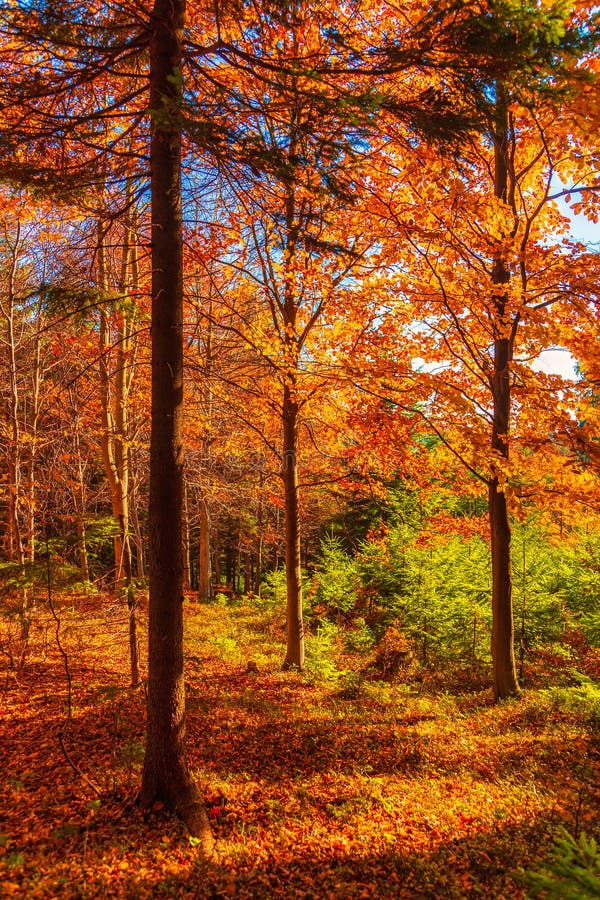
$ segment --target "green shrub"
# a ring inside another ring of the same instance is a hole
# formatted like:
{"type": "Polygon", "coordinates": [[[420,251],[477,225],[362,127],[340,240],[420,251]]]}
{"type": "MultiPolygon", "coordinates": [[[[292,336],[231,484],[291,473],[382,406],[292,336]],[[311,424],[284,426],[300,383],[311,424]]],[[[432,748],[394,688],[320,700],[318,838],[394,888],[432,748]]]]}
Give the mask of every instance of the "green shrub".
{"type": "Polygon", "coordinates": [[[261,605],[285,605],[287,593],[286,574],[285,568],[280,567],[264,575],[261,585],[260,598],[261,605]]]}
{"type": "Polygon", "coordinates": [[[600,685],[592,681],[579,673],[573,673],[579,682],[578,686],[568,687],[557,687],[550,689],[547,693],[553,708],[565,710],[578,716],[589,725],[595,728],[600,726],[600,685]]]}
{"type": "Polygon", "coordinates": [[[522,879],[529,889],[532,897],[542,896],[551,900],[589,900],[600,897],[600,854],[597,842],[583,831],[577,840],[563,828],[560,829],[555,838],[551,857],[541,871],[526,872],[522,879]]]}
{"type": "Polygon", "coordinates": [[[368,653],[372,648],[375,642],[375,636],[372,629],[366,623],[364,618],[358,617],[345,635],[345,643],[348,650],[355,653],[364,654],[368,653]]]}
{"type": "Polygon", "coordinates": [[[348,615],[354,610],[358,599],[358,575],[356,562],[343,551],[340,541],[332,536],[328,536],[321,542],[321,552],[311,587],[311,593],[314,598],[315,606],[323,609],[326,615],[333,619],[341,614],[348,615]]]}
{"type": "Polygon", "coordinates": [[[305,665],[306,673],[315,680],[332,680],[337,678],[340,674],[335,662],[339,632],[337,626],[326,619],[317,629],[314,635],[308,635],[306,641],[306,661],[305,665]]]}

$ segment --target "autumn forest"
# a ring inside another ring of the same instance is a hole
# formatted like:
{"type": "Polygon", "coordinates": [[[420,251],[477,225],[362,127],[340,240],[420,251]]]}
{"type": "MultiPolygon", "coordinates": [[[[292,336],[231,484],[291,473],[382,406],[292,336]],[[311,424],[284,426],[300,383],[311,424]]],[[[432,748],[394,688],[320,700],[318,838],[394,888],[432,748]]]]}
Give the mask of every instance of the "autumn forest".
{"type": "Polygon", "coordinates": [[[600,898],[600,212],[599,7],[583,0],[349,0],[118,0],[7,0],[0,4],[0,751],[0,895],[33,898],[563,898],[600,898]]]}

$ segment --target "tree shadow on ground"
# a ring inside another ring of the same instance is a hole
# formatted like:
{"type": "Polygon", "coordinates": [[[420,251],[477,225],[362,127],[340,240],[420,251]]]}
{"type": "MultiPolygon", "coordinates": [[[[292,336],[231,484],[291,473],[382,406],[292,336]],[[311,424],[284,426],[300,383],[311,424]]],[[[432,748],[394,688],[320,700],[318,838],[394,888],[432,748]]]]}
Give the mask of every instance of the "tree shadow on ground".
{"type": "Polygon", "coordinates": [[[391,843],[383,853],[367,847],[351,850],[340,850],[325,846],[318,847],[279,845],[261,859],[245,859],[238,867],[227,860],[206,865],[199,862],[187,877],[167,877],[159,883],[131,877],[125,886],[125,896],[143,898],[163,894],[170,897],[203,900],[224,897],[235,897],[239,900],[325,900],[359,898],[440,900],[444,898],[521,898],[525,896],[518,877],[524,868],[536,868],[543,856],[556,823],[538,822],[531,824],[503,828],[458,839],[431,843],[419,852],[391,843]]]}
{"type": "Polygon", "coordinates": [[[571,767],[581,749],[559,730],[523,734],[527,723],[522,727],[518,724],[489,741],[485,753],[477,740],[464,740],[452,721],[437,721],[430,715],[419,716],[402,708],[386,715],[385,721],[372,718],[372,710],[366,709],[363,722],[355,715],[328,717],[320,713],[293,713],[283,700],[280,704],[270,696],[266,709],[260,702],[245,709],[243,697],[230,697],[227,704],[214,707],[204,704],[188,714],[189,743],[195,765],[221,773],[250,775],[259,773],[262,780],[277,782],[290,774],[307,776],[332,770],[340,774],[399,775],[419,775],[431,770],[440,778],[467,771],[477,778],[494,782],[506,775],[524,778],[533,776],[555,780],[560,771],[571,767]],[[420,729],[423,723],[432,725],[437,731],[420,729]]]}

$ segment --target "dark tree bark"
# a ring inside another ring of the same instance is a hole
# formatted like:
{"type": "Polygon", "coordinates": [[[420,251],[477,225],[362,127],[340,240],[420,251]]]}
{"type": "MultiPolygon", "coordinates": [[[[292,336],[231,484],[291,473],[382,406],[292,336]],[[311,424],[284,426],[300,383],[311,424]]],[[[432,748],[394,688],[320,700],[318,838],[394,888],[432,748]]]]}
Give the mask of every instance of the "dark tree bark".
{"type": "Polygon", "coordinates": [[[206,603],[210,602],[212,598],[210,522],[208,503],[206,499],[201,498],[199,504],[200,528],[199,538],[198,579],[198,598],[201,603],[206,603]]]}
{"type": "Polygon", "coordinates": [[[293,386],[286,383],[284,387],[283,414],[283,470],[285,513],[285,548],[287,595],[287,647],[284,668],[295,666],[303,670],[304,664],[304,638],[301,563],[301,535],[299,513],[298,452],[298,405],[294,395],[293,386]]]}
{"type": "Polygon", "coordinates": [[[0,311],[6,325],[4,341],[7,349],[9,389],[7,403],[7,424],[10,422],[7,458],[7,483],[8,503],[6,557],[23,566],[25,559],[19,512],[22,500],[21,493],[21,454],[22,448],[21,439],[20,404],[15,329],[16,303],[16,280],[21,241],[21,226],[17,221],[15,236],[11,246],[9,241],[10,265],[6,303],[0,301],[0,311]]]}
{"type": "Polygon", "coordinates": [[[183,666],[183,437],[182,433],[183,387],[183,255],[181,205],[182,84],[181,79],[182,47],[186,0],[156,0],[153,12],[150,51],[150,101],[152,128],[150,161],[152,201],[152,393],[149,533],[150,553],[150,592],[147,736],[140,801],[145,808],[158,801],[177,811],[192,833],[201,838],[201,848],[207,856],[212,852],[212,837],[207,816],[189,772],[185,752],[185,696],[183,666]]]}
{"type": "Polygon", "coordinates": [[[253,587],[252,570],[252,556],[250,552],[245,551],[243,554],[243,575],[244,583],[243,590],[245,594],[247,594],[252,591],[253,587]]]}
{"type": "MultiPolygon", "coordinates": [[[[130,455],[128,447],[129,427],[129,401],[133,368],[128,365],[128,356],[131,350],[132,322],[127,314],[123,315],[117,331],[117,356],[115,377],[110,375],[109,356],[112,339],[107,312],[101,305],[100,316],[99,379],[100,383],[101,453],[111,499],[112,511],[118,530],[113,539],[115,566],[114,590],[116,596],[125,598],[128,609],[131,684],[136,687],[140,682],[140,664],[137,628],[137,604],[133,581],[129,515],[129,498],[130,455]]],[[[125,239],[122,250],[120,290],[124,296],[130,288],[130,276],[133,276],[133,289],[137,289],[137,257],[130,211],[125,218],[125,239]]],[[[109,297],[109,288],[106,247],[106,223],[99,217],[97,224],[98,237],[96,250],[98,286],[104,298],[109,297]]],[[[126,194],[131,198],[131,183],[129,179],[126,194]]]]}
{"type": "Polygon", "coordinates": [[[213,592],[216,593],[220,590],[221,582],[221,555],[220,536],[218,531],[213,528],[211,532],[211,568],[212,582],[211,597],[213,592]]]}
{"type": "Polygon", "coordinates": [[[254,590],[257,595],[260,595],[262,575],[263,561],[264,527],[262,494],[264,477],[262,469],[262,460],[261,462],[261,469],[259,475],[259,498],[257,508],[257,532],[255,550],[255,563],[254,590]]]}
{"type": "Polygon", "coordinates": [[[234,541],[235,537],[229,534],[227,543],[225,549],[225,586],[228,591],[233,591],[235,586],[235,549],[232,542],[234,541]]]}
{"type": "MultiPolygon", "coordinates": [[[[297,393],[297,374],[301,347],[297,337],[297,299],[294,288],[293,264],[296,254],[301,226],[297,216],[295,192],[293,188],[288,191],[286,202],[286,243],[285,254],[287,267],[283,307],[282,311],[285,340],[286,370],[284,374],[282,415],[283,435],[283,467],[285,526],[285,554],[287,601],[286,606],[287,634],[287,646],[283,669],[296,666],[302,671],[305,659],[303,609],[300,510],[298,451],[299,445],[298,431],[300,408],[297,393]]],[[[293,127],[290,136],[289,158],[294,159],[297,146],[297,135],[293,127]]]]}
{"type": "Polygon", "coordinates": [[[184,479],[183,500],[183,524],[182,529],[183,551],[183,564],[184,568],[183,577],[183,588],[184,592],[189,592],[191,588],[191,570],[190,547],[190,533],[189,510],[187,485],[184,479]]]}
{"type": "MultiPolygon", "coordinates": [[[[514,653],[514,632],[511,567],[511,532],[506,495],[497,476],[493,474],[488,483],[488,503],[491,540],[492,578],[492,650],[494,695],[497,700],[517,695],[519,690],[514,653]]],[[[490,379],[493,405],[492,449],[504,459],[509,458],[509,434],[511,405],[510,364],[513,355],[514,329],[506,333],[505,317],[508,297],[501,287],[509,282],[510,274],[502,254],[493,261],[492,282],[494,287],[495,329],[493,368],[490,379]]],[[[507,203],[509,181],[507,108],[502,89],[498,87],[497,118],[495,140],[495,196],[507,203]]]]}

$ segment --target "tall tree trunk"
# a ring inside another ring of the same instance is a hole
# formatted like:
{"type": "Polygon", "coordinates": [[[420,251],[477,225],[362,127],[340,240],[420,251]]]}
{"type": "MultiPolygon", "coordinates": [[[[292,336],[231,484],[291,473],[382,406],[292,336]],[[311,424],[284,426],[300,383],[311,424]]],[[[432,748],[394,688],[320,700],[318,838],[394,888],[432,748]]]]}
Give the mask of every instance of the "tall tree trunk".
{"type": "Polygon", "coordinates": [[[21,239],[19,222],[17,222],[15,238],[11,245],[6,234],[6,239],[10,249],[11,257],[6,296],[4,301],[0,300],[0,307],[6,323],[5,343],[7,348],[9,389],[7,402],[9,423],[9,433],[7,459],[7,489],[8,493],[7,516],[7,554],[9,560],[14,560],[22,567],[24,563],[24,554],[19,512],[21,504],[21,427],[19,415],[19,397],[15,331],[16,281],[17,269],[21,239]]]}
{"type": "Polygon", "coordinates": [[[255,556],[256,562],[255,567],[254,590],[257,595],[260,595],[263,563],[264,526],[263,515],[263,503],[262,496],[264,476],[262,469],[262,457],[261,460],[261,467],[259,475],[259,494],[257,508],[257,532],[255,548],[255,556]]]}
{"type": "Polygon", "coordinates": [[[183,509],[183,525],[182,530],[183,552],[183,588],[184,592],[189,592],[191,587],[190,539],[189,510],[187,484],[184,478],[183,509]]]}
{"type": "Polygon", "coordinates": [[[275,530],[276,540],[275,544],[273,548],[273,569],[276,570],[279,568],[280,562],[280,546],[278,538],[280,530],[280,511],[278,507],[275,510],[275,530]]]}
{"type": "Polygon", "coordinates": [[[132,535],[135,547],[135,554],[136,574],[138,578],[142,579],[146,578],[145,552],[145,547],[138,509],[137,497],[138,479],[135,471],[132,471],[130,481],[130,494],[129,498],[130,520],[132,531],[132,535]]]}
{"type": "MultiPolygon", "coordinates": [[[[304,641],[300,520],[299,516],[298,431],[299,403],[297,395],[297,382],[300,346],[297,331],[297,306],[295,260],[298,245],[300,225],[296,213],[295,189],[291,187],[287,195],[285,209],[286,233],[285,260],[285,282],[283,308],[283,326],[285,367],[283,389],[282,422],[283,428],[283,469],[285,524],[285,552],[287,603],[287,648],[283,667],[288,668],[293,665],[304,669],[304,641]]],[[[290,161],[296,159],[297,133],[292,127],[288,151],[290,161]]]]}
{"type": "Polygon", "coordinates": [[[235,559],[235,574],[233,583],[235,593],[242,594],[242,579],[243,575],[242,566],[241,539],[240,531],[238,530],[236,542],[234,561],[235,559]]]}
{"type": "Polygon", "coordinates": [[[243,569],[244,575],[244,585],[243,592],[246,594],[250,593],[253,589],[252,570],[252,554],[246,550],[243,555],[244,561],[244,565],[243,569]]]}
{"type": "Polygon", "coordinates": [[[31,382],[31,391],[28,450],[26,493],[27,497],[26,512],[27,557],[29,562],[33,563],[35,559],[36,517],[36,473],[38,428],[40,412],[40,399],[43,375],[42,374],[41,345],[43,329],[43,320],[42,301],[40,297],[37,304],[36,313],[36,328],[33,352],[33,360],[31,382]]]}
{"type": "MultiPolygon", "coordinates": [[[[211,532],[211,521],[209,501],[211,494],[212,443],[213,399],[211,384],[213,368],[213,327],[212,314],[213,304],[211,283],[207,300],[207,319],[198,342],[198,350],[201,363],[203,378],[201,385],[201,401],[207,429],[207,434],[202,445],[202,456],[204,463],[202,476],[203,482],[199,503],[198,584],[198,598],[200,603],[209,603],[213,597],[212,578],[213,567],[218,577],[218,548],[215,555],[217,560],[216,566],[211,566],[213,536],[211,532]]],[[[198,322],[200,334],[200,317],[198,322]]]]}
{"type": "Polygon", "coordinates": [[[255,554],[255,560],[254,583],[253,589],[256,594],[260,595],[262,579],[263,555],[263,544],[264,542],[262,533],[260,530],[256,539],[255,554]]]}
{"type": "Polygon", "coordinates": [[[103,296],[100,311],[100,344],[99,365],[101,408],[101,453],[110,494],[113,516],[117,529],[113,539],[115,564],[114,585],[115,595],[125,599],[128,609],[128,630],[131,682],[135,687],[140,681],[139,644],[137,634],[136,600],[133,580],[129,516],[129,486],[130,464],[129,439],[129,398],[134,370],[131,363],[132,345],[132,319],[126,301],[129,288],[138,289],[137,254],[132,222],[132,187],[129,179],[127,187],[128,210],[126,216],[119,289],[123,307],[115,312],[115,328],[116,363],[114,376],[111,376],[109,361],[112,348],[111,329],[106,302],[109,292],[109,284],[105,248],[105,223],[98,220],[97,253],[98,285],[103,296]]]}
{"type": "MultiPolygon", "coordinates": [[[[99,312],[100,318],[99,343],[99,369],[101,432],[100,447],[115,520],[119,521],[118,497],[120,493],[119,480],[115,457],[115,433],[116,429],[111,398],[111,381],[109,361],[111,346],[110,324],[106,304],[109,292],[108,276],[105,247],[105,224],[100,217],[97,223],[97,246],[96,250],[98,287],[101,297],[99,312]]],[[[122,541],[120,528],[113,539],[115,566],[114,582],[117,586],[122,581],[122,541]]]]}
{"type": "Polygon", "coordinates": [[[233,591],[234,589],[235,568],[234,549],[231,542],[234,538],[229,534],[228,542],[225,549],[225,586],[228,591],[233,591]]]}
{"type": "Polygon", "coordinates": [[[78,555],[82,581],[86,582],[90,581],[89,559],[87,550],[86,517],[87,505],[86,476],[86,466],[83,454],[81,449],[80,436],[79,402],[77,384],[69,386],[70,405],[72,430],[72,444],[77,468],[76,473],[77,479],[73,489],[73,499],[75,511],[78,555]]]}
{"type": "Polygon", "coordinates": [[[284,668],[295,666],[303,670],[304,664],[304,638],[301,563],[301,550],[299,512],[298,453],[298,405],[294,393],[294,385],[287,382],[284,386],[283,415],[283,467],[285,518],[285,551],[287,598],[287,646],[284,668]]]}
{"type": "Polygon", "coordinates": [[[198,598],[200,602],[205,603],[210,602],[212,596],[211,575],[211,564],[210,521],[207,500],[201,497],[199,505],[199,519],[200,517],[198,572],[198,598]]]}
{"type": "MultiPolygon", "coordinates": [[[[488,504],[491,540],[492,575],[492,650],[494,695],[496,699],[502,699],[519,694],[519,690],[514,653],[514,631],[511,568],[511,533],[506,494],[497,475],[493,474],[488,483],[488,504]]],[[[512,359],[512,336],[506,333],[505,315],[509,297],[501,287],[509,282],[510,275],[504,256],[500,254],[493,261],[492,282],[494,289],[493,302],[495,309],[495,331],[493,369],[490,379],[493,405],[492,448],[502,459],[508,460],[511,393],[509,365],[512,359]]],[[[502,88],[498,87],[496,132],[494,136],[495,150],[495,196],[507,203],[509,174],[508,155],[508,116],[506,99],[502,88]]]]}
{"type": "Polygon", "coordinates": [[[89,560],[87,551],[86,528],[84,516],[78,511],[76,519],[77,544],[78,550],[79,565],[82,581],[86,583],[90,581],[89,560]]]}
{"type": "Polygon", "coordinates": [[[211,534],[211,560],[212,580],[213,590],[219,591],[221,584],[221,556],[220,535],[213,527],[211,534]]]}
{"type": "Polygon", "coordinates": [[[185,0],[155,0],[151,21],[150,50],[150,105],[152,120],[150,157],[152,252],[152,391],[149,505],[150,585],[147,715],[147,734],[140,800],[145,808],[159,800],[178,812],[193,835],[200,837],[203,854],[210,855],[214,845],[206,812],[189,772],[185,750],[185,694],[183,664],[183,561],[182,557],[183,469],[183,254],[181,189],[182,115],[182,46],[185,17],[185,0]]]}
{"type": "Polygon", "coordinates": [[[133,578],[129,510],[130,488],[130,436],[129,401],[134,372],[133,359],[133,320],[129,294],[136,295],[139,288],[139,277],[137,251],[137,241],[134,227],[133,182],[128,178],[126,191],[127,209],[124,225],[125,231],[120,280],[120,291],[125,302],[123,310],[119,312],[117,330],[117,365],[115,379],[115,408],[114,459],[117,478],[117,490],[113,502],[113,510],[118,521],[121,554],[120,565],[117,571],[120,577],[116,584],[117,590],[124,592],[128,609],[128,627],[131,682],[134,687],[140,683],[140,665],[139,642],[137,632],[137,606],[133,578]]]}

